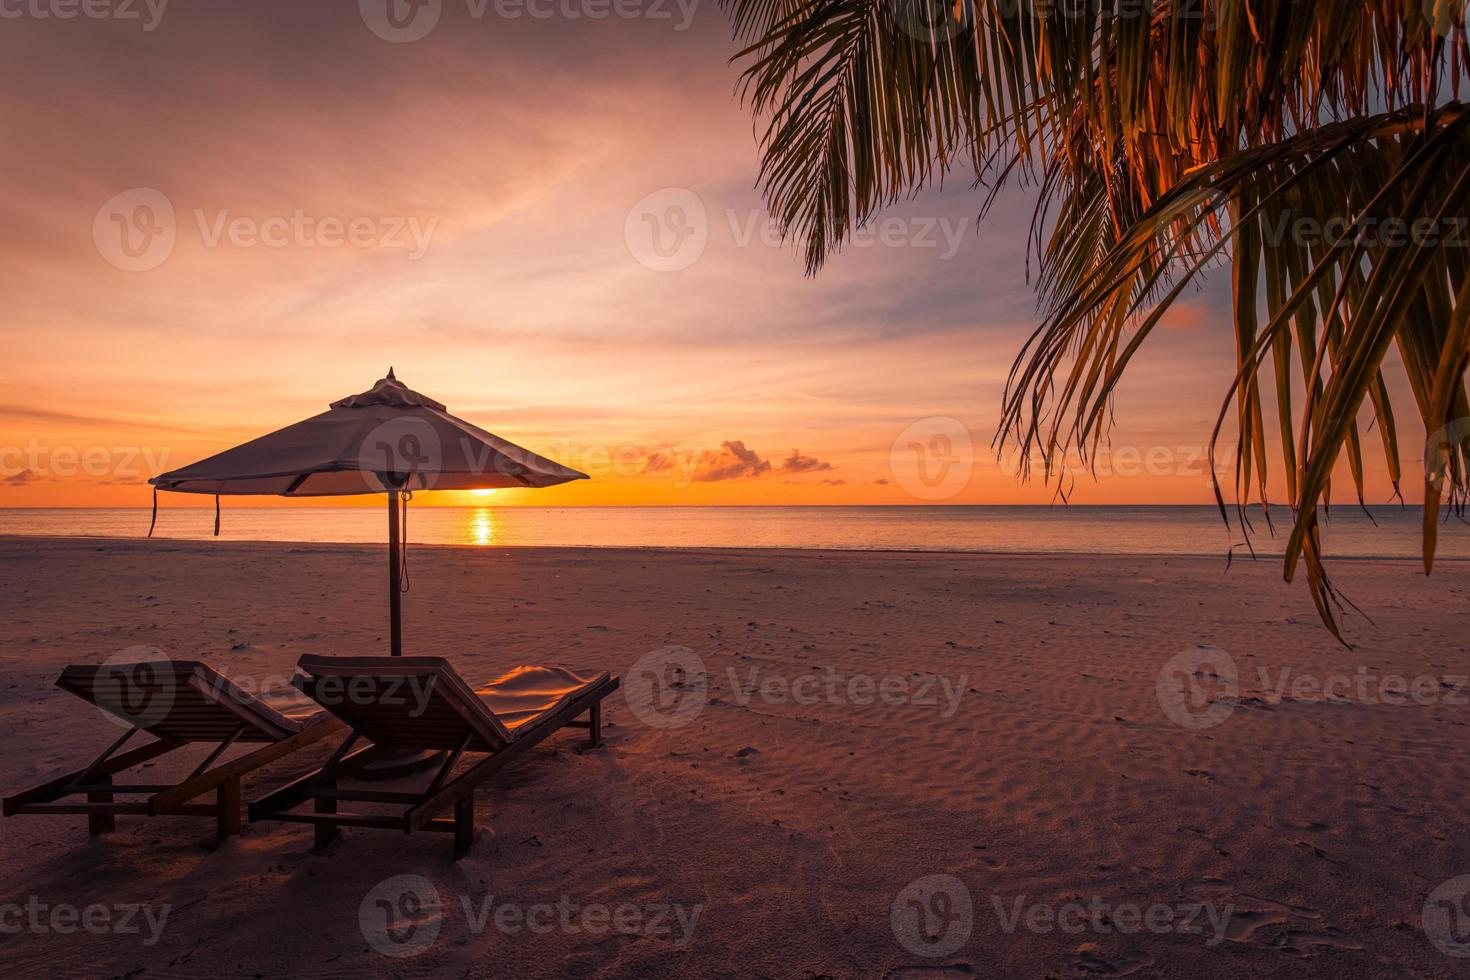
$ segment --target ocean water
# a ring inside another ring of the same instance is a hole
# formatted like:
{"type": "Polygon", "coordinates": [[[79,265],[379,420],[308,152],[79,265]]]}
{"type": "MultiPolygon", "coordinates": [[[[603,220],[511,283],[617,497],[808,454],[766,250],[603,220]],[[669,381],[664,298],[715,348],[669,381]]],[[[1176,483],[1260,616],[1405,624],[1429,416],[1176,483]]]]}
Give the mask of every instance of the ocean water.
{"type": "MultiPolygon", "coordinates": [[[[1243,555],[1245,538],[1237,525],[1227,529],[1214,506],[1057,506],[627,507],[573,508],[417,506],[409,511],[409,541],[418,545],[715,548],[858,549],[1030,553],[1225,555],[1234,546],[1243,555]]],[[[381,543],[386,541],[386,507],[238,507],[224,501],[221,540],[381,543]]],[[[1325,551],[1335,557],[1419,557],[1422,513],[1418,508],[1377,507],[1370,518],[1356,507],[1335,506],[1323,534],[1325,551]]],[[[150,520],[147,509],[0,509],[0,535],[144,537],[150,520]]],[[[209,539],[214,512],[209,508],[161,507],[155,536],[179,539],[209,539]]],[[[1289,526],[1289,511],[1272,511],[1278,528],[1273,538],[1256,509],[1251,543],[1258,555],[1281,554],[1289,526]]],[[[1438,555],[1445,558],[1470,558],[1470,525],[1452,518],[1440,525],[1438,555]]]]}

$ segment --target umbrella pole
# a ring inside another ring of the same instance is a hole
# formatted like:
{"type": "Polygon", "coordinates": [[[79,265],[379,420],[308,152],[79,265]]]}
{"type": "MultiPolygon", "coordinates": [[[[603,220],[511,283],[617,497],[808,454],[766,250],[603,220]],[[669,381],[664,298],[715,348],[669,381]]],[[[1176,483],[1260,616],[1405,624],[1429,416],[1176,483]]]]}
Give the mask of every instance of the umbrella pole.
{"type": "MultiPolygon", "coordinates": [[[[391,656],[402,656],[401,629],[401,574],[400,491],[390,490],[388,494],[389,540],[389,587],[391,656]]],[[[356,776],[369,781],[395,779],[422,771],[439,763],[445,753],[440,751],[405,749],[391,749],[380,757],[353,770],[356,776]]]]}
{"type": "MultiPolygon", "coordinates": [[[[415,774],[440,763],[445,753],[437,750],[419,750],[403,748],[392,748],[373,760],[354,768],[354,776],[368,781],[397,779],[407,775],[415,774]]],[[[391,656],[402,656],[401,631],[401,609],[400,492],[391,489],[388,493],[389,536],[389,584],[391,656]]]]}
{"type": "Polygon", "coordinates": [[[389,536],[389,588],[391,656],[402,656],[401,623],[399,497],[398,491],[388,491],[389,536]]]}

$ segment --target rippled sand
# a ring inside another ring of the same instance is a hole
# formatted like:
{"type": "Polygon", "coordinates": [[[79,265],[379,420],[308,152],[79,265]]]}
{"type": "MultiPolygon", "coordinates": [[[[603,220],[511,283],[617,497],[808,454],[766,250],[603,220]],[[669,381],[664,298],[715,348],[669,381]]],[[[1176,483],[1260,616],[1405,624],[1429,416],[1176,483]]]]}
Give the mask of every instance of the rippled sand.
{"type": "MultiPolygon", "coordinates": [[[[16,817],[0,822],[0,928],[0,970],[12,975],[878,976],[1458,976],[1469,961],[1450,957],[1470,935],[1470,839],[1465,832],[1470,720],[1470,565],[1446,561],[1427,584],[1413,563],[1339,561],[1337,582],[1378,624],[1351,621],[1352,651],[1337,645],[1318,623],[1304,588],[1281,583],[1278,564],[1192,559],[778,552],[416,548],[405,607],[406,652],[449,656],[472,684],[527,662],[620,673],[626,688],[607,702],[605,748],[584,753],[577,731],[551,738],[480,791],[478,844],[452,865],[446,837],[349,830],[323,854],[312,854],[308,828],[259,823],[218,849],[208,820],[119,818],[118,832],[89,841],[82,817],[16,817]],[[82,929],[55,908],[95,906],[101,928],[82,929]]],[[[301,653],[376,654],[386,625],[383,551],[354,546],[0,539],[0,730],[7,746],[0,787],[6,794],[87,762],[119,731],[93,709],[50,685],[64,663],[97,662],[138,644],[209,662],[241,684],[281,685],[301,653]]],[[[324,754],[327,746],[258,774],[247,799],[324,754]]]]}

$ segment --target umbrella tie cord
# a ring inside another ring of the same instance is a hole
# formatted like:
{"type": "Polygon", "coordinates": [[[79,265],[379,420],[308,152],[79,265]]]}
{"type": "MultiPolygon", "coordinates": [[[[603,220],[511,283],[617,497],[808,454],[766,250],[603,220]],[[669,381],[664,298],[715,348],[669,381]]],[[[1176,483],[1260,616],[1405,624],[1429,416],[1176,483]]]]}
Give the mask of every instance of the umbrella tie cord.
{"type": "Polygon", "coordinates": [[[410,583],[408,571],[408,505],[413,495],[411,491],[404,490],[400,494],[400,534],[399,539],[400,553],[399,557],[400,567],[400,592],[407,593],[410,589],[410,583]]]}
{"type": "Polygon", "coordinates": [[[152,496],[152,512],[147,537],[151,538],[156,524],[157,510],[157,487],[154,486],[152,496]]]}

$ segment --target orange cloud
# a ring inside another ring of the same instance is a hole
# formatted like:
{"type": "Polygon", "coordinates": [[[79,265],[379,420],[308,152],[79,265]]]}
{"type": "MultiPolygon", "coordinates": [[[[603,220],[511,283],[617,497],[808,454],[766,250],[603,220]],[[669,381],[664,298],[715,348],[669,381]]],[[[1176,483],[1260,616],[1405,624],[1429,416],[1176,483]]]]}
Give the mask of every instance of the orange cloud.
{"type": "Polygon", "coordinates": [[[824,471],[832,469],[832,465],[828,462],[823,461],[810,456],[804,456],[800,454],[799,450],[793,449],[791,455],[781,465],[779,472],[785,474],[793,474],[824,471]]]}
{"type": "Polygon", "coordinates": [[[741,440],[723,441],[720,453],[707,453],[693,477],[695,482],[711,482],[759,476],[772,470],[771,464],[753,451],[748,449],[741,440]]]}

